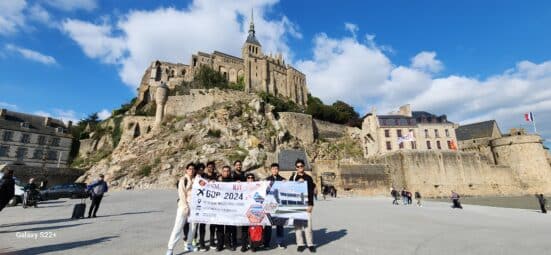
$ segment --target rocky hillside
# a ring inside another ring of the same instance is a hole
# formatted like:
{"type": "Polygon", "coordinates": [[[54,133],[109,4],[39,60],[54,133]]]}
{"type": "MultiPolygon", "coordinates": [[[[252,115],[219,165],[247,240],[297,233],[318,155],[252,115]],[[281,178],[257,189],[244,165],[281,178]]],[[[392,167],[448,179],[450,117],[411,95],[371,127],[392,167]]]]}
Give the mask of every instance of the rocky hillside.
{"type": "MultiPolygon", "coordinates": [[[[78,181],[89,182],[102,172],[113,188],[161,188],[174,187],[176,181],[184,172],[178,168],[190,162],[204,162],[214,160],[219,168],[238,159],[242,160],[245,170],[254,172],[261,177],[267,175],[267,166],[273,162],[277,162],[276,151],[286,148],[302,148],[306,150],[310,160],[343,158],[360,159],[362,152],[354,135],[329,140],[317,139],[307,144],[299,137],[294,137],[280,122],[272,111],[274,107],[265,103],[257,95],[240,92],[244,94],[240,100],[219,103],[179,117],[166,116],[161,127],[147,127],[146,131],[131,131],[131,126],[136,124],[129,122],[130,116],[109,119],[100,124],[104,130],[112,130],[99,135],[93,134],[96,149],[85,154],[81,152],[79,158],[75,162],[75,166],[89,170],[78,181]],[[113,141],[113,137],[118,137],[119,141],[113,141]]],[[[145,117],[141,117],[141,130],[152,121],[145,117]]]]}

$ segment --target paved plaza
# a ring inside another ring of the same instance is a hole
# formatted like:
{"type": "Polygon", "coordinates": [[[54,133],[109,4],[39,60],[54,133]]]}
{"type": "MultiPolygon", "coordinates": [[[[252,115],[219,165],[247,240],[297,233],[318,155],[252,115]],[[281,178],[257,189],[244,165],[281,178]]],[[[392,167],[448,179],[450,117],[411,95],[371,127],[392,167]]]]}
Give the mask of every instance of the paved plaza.
{"type": "MultiPolygon", "coordinates": [[[[545,215],[532,210],[499,208],[469,205],[464,205],[464,210],[452,210],[448,203],[426,202],[422,208],[414,206],[392,206],[390,198],[339,198],[316,202],[313,219],[315,242],[318,247],[318,254],[503,254],[551,254],[551,215],[545,215]]],[[[36,208],[9,207],[0,212],[0,254],[164,254],[176,211],[176,190],[151,190],[147,191],[132,191],[110,192],[104,198],[96,219],[69,220],[73,206],[78,200],[57,200],[45,202],[36,208]]],[[[287,231],[288,250],[275,249],[257,252],[261,254],[296,254],[295,235],[288,226],[287,231]]],[[[175,254],[182,254],[184,245],[181,241],[176,247],[175,254]]],[[[220,254],[241,253],[224,251],[220,254]]],[[[205,254],[213,254],[218,252],[210,251],[205,254]]]]}

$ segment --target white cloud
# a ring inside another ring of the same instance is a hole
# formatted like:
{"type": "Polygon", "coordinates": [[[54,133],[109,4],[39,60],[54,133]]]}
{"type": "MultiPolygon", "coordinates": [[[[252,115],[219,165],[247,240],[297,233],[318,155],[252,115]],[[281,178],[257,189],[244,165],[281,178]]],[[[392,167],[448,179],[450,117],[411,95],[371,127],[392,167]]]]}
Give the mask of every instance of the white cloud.
{"type": "Polygon", "coordinates": [[[96,0],[45,0],[44,3],[52,7],[59,9],[63,11],[71,11],[78,10],[91,11],[97,8],[97,4],[96,0]]]}
{"type": "Polygon", "coordinates": [[[7,44],[5,47],[7,51],[15,52],[19,54],[25,58],[33,61],[48,65],[53,65],[57,63],[54,57],[42,54],[42,53],[32,50],[16,46],[11,44],[7,44]]]}
{"type": "Polygon", "coordinates": [[[22,11],[26,8],[27,4],[25,0],[5,0],[0,2],[0,35],[9,35],[14,33],[25,26],[25,17],[22,11]]]}
{"type": "Polygon", "coordinates": [[[16,110],[18,108],[17,105],[8,103],[6,102],[1,102],[0,100],[0,108],[4,108],[12,110],[16,110]]]}
{"type": "Polygon", "coordinates": [[[414,68],[435,73],[437,73],[443,69],[443,65],[441,61],[436,59],[436,53],[433,51],[429,52],[425,51],[419,53],[411,59],[411,67],[414,68]]]}
{"type": "Polygon", "coordinates": [[[351,23],[345,23],[345,29],[350,32],[353,36],[355,39],[358,31],[359,31],[359,27],[355,24],[351,23]]]}
{"type": "Polygon", "coordinates": [[[198,51],[210,52],[217,50],[241,57],[241,47],[246,37],[249,23],[250,9],[254,8],[256,34],[263,47],[265,53],[274,52],[282,52],[287,59],[292,59],[292,53],[286,42],[287,38],[301,38],[298,28],[284,16],[278,19],[267,20],[265,13],[278,1],[274,0],[244,1],[223,1],[207,0],[203,1],[195,0],[186,9],[162,8],[147,11],[139,10],[134,10],[125,14],[115,23],[94,24],[89,22],[69,19],[62,23],[63,29],[72,39],[78,43],[88,57],[95,58],[105,63],[115,64],[119,66],[119,74],[123,82],[133,88],[137,87],[144,71],[151,62],[158,59],[189,64],[190,56],[198,51]]]}
{"type": "Polygon", "coordinates": [[[51,25],[52,20],[50,15],[41,5],[35,4],[28,10],[28,18],[35,21],[48,25],[51,25]]]}
{"type": "Polygon", "coordinates": [[[110,111],[106,109],[102,109],[99,113],[98,111],[98,116],[100,120],[104,120],[110,117],[111,116],[111,112],[110,111]]]}
{"type": "Polygon", "coordinates": [[[307,83],[313,95],[320,97],[326,104],[341,100],[354,104],[361,113],[367,112],[373,105],[383,114],[396,109],[401,105],[410,103],[415,110],[424,110],[439,114],[447,114],[449,120],[463,124],[476,121],[495,119],[499,122],[502,131],[507,132],[510,127],[523,127],[532,132],[531,126],[523,120],[523,113],[531,111],[535,113],[539,131],[547,140],[551,138],[551,71],[551,60],[540,63],[521,61],[515,67],[484,79],[454,75],[443,77],[434,77],[443,67],[442,61],[436,59],[436,52],[421,52],[412,58],[411,66],[394,65],[385,54],[386,51],[375,43],[374,36],[366,35],[366,42],[359,42],[353,35],[340,38],[331,38],[324,34],[318,34],[314,41],[314,54],[312,59],[298,61],[298,68],[307,75],[307,83]]]}

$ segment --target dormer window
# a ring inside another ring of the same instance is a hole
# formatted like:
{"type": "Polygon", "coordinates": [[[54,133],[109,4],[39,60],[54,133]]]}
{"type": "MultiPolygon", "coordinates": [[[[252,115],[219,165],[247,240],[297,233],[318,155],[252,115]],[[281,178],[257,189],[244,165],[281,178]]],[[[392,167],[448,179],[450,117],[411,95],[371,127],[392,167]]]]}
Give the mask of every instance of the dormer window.
{"type": "Polygon", "coordinates": [[[64,131],[65,130],[61,127],[58,127],[54,130],[56,130],[56,133],[63,133],[64,131]]]}
{"type": "Polygon", "coordinates": [[[21,122],[20,125],[22,128],[29,128],[30,126],[29,122],[21,122]]]}

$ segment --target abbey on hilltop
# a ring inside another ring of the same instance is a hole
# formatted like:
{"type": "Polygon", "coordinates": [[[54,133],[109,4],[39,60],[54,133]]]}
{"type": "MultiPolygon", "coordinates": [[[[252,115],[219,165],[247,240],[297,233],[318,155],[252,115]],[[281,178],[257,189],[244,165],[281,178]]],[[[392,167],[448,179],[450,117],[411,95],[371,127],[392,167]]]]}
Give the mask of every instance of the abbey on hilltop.
{"type": "Polygon", "coordinates": [[[247,38],[243,45],[241,58],[217,51],[210,54],[202,52],[192,55],[189,65],[164,62],[158,60],[153,62],[144,74],[139,89],[136,105],[143,105],[149,102],[155,101],[155,92],[157,87],[166,85],[170,91],[183,82],[193,81],[194,77],[201,66],[207,66],[223,74],[229,82],[243,82],[245,92],[263,92],[290,100],[299,105],[306,105],[308,92],[305,75],[293,67],[285,63],[282,54],[271,55],[265,55],[262,50],[262,46],[256,37],[252,14],[247,38]]]}

